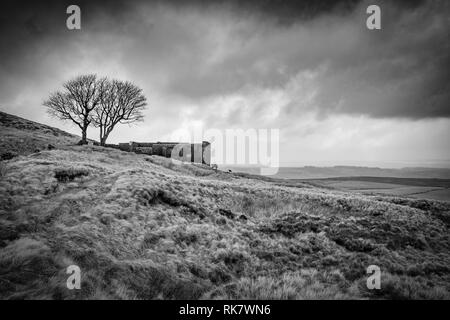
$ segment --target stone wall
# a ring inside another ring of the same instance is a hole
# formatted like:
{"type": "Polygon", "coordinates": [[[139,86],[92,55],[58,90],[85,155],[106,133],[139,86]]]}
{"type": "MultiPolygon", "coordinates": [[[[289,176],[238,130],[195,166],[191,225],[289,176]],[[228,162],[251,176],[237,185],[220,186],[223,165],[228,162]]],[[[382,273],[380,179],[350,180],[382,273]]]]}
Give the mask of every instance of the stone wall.
{"type": "Polygon", "coordinates": [[[193,144],[185,143],[159,142],[152,143],[148,142],[137,142],[121,143],[113,146],[123,151],[162,156],[168,158],[174,158],[181,161],[200,163],[210,165],[210,159],[211,155],[210,146],[210,142],[204,141],[201,143],[197,143],[193,144]]]}

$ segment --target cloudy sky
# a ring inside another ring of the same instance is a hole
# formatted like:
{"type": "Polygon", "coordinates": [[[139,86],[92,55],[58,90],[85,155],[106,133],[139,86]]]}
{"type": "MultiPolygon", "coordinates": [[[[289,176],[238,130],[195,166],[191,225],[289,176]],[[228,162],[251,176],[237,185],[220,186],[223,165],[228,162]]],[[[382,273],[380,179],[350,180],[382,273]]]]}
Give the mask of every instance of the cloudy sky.
{"type": "MultiPolygon", "coordinates": [[[[450,58],[449,51],[450,11],[448,1],[280,1],[197,1],[117,1],[107,5],[89,1],[71,1],[37,2],[5,1],[0,14],[0,110],[79,134],[76,127],[48,117],[42,103],[49,93],[60,88],[63,82],[79,74],[94,73],[133,81],[143,89],[149,103],[144,122],[136,125],[118,127],[110,136],[110,142],[169,140],[176,129],[276,128],[280,130],[280,161],[282,165],[365,165],[387,167],[418,166],[450,166],[450,58]],[[381,6],[382,30],[366,29],[366,9],[370,3],[381,6]],[[81,9],[81,30],[67,30],[66,25],[66,7],[77,3],[81,9]]],[[[87,136],[98,139],[97,129],[91,128],[87,136]]]]}

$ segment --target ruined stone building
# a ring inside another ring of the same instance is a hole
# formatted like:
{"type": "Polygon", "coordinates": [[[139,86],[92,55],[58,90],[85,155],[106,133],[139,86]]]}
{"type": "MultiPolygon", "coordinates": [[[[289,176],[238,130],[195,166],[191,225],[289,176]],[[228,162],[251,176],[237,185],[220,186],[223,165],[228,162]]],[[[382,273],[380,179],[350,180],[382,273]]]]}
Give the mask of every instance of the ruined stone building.
{"type": "Polygon", "coordinates": [[[204,141],[201,143],[196,143],[192,144],[188,143],[158,142],[151,142],[143,143],[137,142],[119,143],[118,148],[123,151],[162,156],[168,158],[173,158],[181,161],[205,164],[210,165],[211,152],[210,147],[210,142],[204,141]]]}

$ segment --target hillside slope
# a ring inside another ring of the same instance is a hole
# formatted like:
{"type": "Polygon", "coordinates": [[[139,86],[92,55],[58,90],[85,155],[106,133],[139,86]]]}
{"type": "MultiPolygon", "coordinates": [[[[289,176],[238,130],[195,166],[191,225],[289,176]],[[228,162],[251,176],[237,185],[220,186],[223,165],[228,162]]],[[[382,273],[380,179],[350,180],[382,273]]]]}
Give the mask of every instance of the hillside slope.
{"type": "Polygon", "coordinates": [[[49,145],[54,146],[73,144],[76,144],[80,139],[80,137],[66,132],[62,130],[8,114],[0,111],[0,159],[9,159],[17,155],[24,155],[33,153],[40,150],[44,150],[49,148],[49,145]]]}
{"type": "Polygon", "coordinates": [[[240,299],[305,299],[394,298],[413,299],[450,297],[450,204],[436,201],[426,201],[389,197],[372,197],[311,187],[289,187],[262,180],[215,171],[205,166],[179,163],[160,157],[135,154],[94,146],[60,146],[54,150],[46,150],[0,162],[0,299],[38,298],[53,299],[179,299],[225,298],[240,299]],[[381,267],[381,290],[368,290],[366,286],[366,269],[370,264],[381,267]],[[68,290],[66,268],[74,264],[80,266],[82,277],[81,290],[68,290]]]}

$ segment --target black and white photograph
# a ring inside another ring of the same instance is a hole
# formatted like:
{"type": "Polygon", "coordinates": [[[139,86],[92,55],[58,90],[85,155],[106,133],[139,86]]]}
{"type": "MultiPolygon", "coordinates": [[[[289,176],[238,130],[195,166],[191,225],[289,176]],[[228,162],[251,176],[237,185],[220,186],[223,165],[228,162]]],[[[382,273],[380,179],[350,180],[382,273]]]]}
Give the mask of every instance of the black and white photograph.
{"type": "Polygon", "coordinates": [[[111,300],[180,301],[169,310],[180,319],[190,316],[205,318],[261,315],[268,319],[277,312],[275,301],[322,300],[450,300],[450,2],[445,0],[226,0],[12,1],[1,2],[0,17],[0,300],[111,300]]]}

